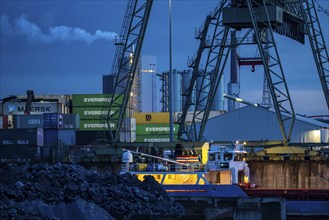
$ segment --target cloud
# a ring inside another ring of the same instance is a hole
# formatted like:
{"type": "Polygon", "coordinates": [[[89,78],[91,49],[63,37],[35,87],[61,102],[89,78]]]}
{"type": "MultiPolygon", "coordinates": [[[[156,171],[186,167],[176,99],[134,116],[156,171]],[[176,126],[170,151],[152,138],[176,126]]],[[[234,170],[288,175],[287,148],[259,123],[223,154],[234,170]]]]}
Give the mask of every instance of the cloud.
{"type": "Polygon", "coordinates": [[[12,28],[9,22],[9,18],[7,16],[3,15],[1,15],[0,22],[0,26],[1,24],[0,28],[1,34],[10,35],[12,34],[12,28]]]}
{"type": "Polygon", "coordinates": [[[113,41],[117,34],[115,32],[111,32],[96,30],[94,34],[90,33],[83,29],[76,27],[70,27],[62,25],[58,26],[50,27],[49,26],[48,33],[44,33],[40,27],[34,23],[28,20],[26,16],[23,15],[11,22],[7,16],[1,14],[1,25],[0,29],[2,34],[7,36],[24,35],[29,42],[51,43],[56,41],[65,42],[82,41],[88,44],[90,44],[97,40],[102,40],[113,41]]]}

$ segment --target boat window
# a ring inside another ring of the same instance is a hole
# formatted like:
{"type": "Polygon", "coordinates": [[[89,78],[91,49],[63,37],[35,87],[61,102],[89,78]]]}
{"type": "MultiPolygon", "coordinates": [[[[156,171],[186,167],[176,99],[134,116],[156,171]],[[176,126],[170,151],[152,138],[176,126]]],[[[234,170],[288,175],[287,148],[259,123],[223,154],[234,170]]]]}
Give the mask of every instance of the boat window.
{"type": "Polygon", "coordinates": [[[209,161],[215,161],[215,154],[209,154],[209,161]]]}
{"type": "Polygon", "coordinates": [[[244,159],[245,155],[241,153],[235,153],[234,157],[234,161],[244,161],[244,159]]]}
{"type": "Polygon", "coordinates": [[[224,161],[228,161],[232,160],[233,155],[234,154],[225,152],[224,155],[224,161]]]}

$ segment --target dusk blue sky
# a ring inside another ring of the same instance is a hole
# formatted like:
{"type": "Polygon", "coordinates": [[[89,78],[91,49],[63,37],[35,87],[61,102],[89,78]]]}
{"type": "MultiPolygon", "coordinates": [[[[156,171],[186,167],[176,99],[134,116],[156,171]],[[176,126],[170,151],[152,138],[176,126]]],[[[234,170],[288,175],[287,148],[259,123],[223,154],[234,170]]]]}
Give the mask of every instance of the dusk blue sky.
{"type": "MultiPolygon", "coordinates": [[[[115,51],[113,36],[120,31],[126,4],[126,0],[90,1],[10,1],[0,0],[1,27],[0,99],[11,95],[24,95],[28,89],[34,90],[35,94],[42,95],[55,94],[102,93],[102,75],[110,73],[115,51]]],[[[309,45],[307,40],[304,46],[290,39],[275,35],[288,86],[296,113],[312,115],[329,114],[325,101],[321,86],[309,45]]],[[[187,69],[187,57],[193,55],[197,49],[199,42],[194,39],[195,28],[199,28],[207,15],[219,2],[215,0],[172,0],[173,28],[173,68],[180,70],[187,69]]],[[[154,0],[153,6],[144,42],[142,55],[157,56],[157,72],[167,71],[169,64],[168,0],[154,0]]],[[[263,75],[262,67],[257,67],[254,73],[250,72],[250,67],[240,67],[239,72],[241,79],[241,97],[253,102],[261,102],[263,75]]],[[[329,20],[328,15],[318,11],[327,48],[329,43],[329,20]]],[[[329,8],[329,0],[317,0],[325,10],[329,8]]],[[[229,67],[225,72],[225,85],[229,79],[229,67]]],[[[242,54],[247,53],[243,48],[239,48],[238,53],[242,54]]],[[[252,51],[253,55],[257,51],[252,51]]]]}

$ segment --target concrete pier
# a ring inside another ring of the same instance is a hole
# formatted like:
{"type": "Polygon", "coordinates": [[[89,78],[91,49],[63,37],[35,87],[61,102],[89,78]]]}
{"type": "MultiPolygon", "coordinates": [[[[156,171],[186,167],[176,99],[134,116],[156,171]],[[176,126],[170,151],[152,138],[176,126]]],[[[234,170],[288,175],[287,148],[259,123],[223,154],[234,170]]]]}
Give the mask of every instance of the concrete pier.
{"type": "Polygon", "coordinates": [[[265,188],[288,188],[319,189],[329,189],[329,161],[302,161],[249,161],[248,164],[250,168],[250,182],[257,184],[258,187],[265,188]]]}

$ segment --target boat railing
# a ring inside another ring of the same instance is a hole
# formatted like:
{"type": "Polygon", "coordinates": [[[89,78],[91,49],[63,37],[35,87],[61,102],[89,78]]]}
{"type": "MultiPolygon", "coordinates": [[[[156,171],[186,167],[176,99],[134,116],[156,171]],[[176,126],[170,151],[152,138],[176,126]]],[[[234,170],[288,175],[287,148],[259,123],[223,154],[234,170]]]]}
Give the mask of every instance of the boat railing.
{"type": "Polygon", "coordinates": [[[160,164],[153,164],[155,163],[147,164],[140,164],[131,163],[127,164],[122,164],[121,167],[121,172],[204,172],[204,167],[200,167],[199,165],[195,164],[185,164],[187,165],[173,164],[166,165],[160,164]]]}

